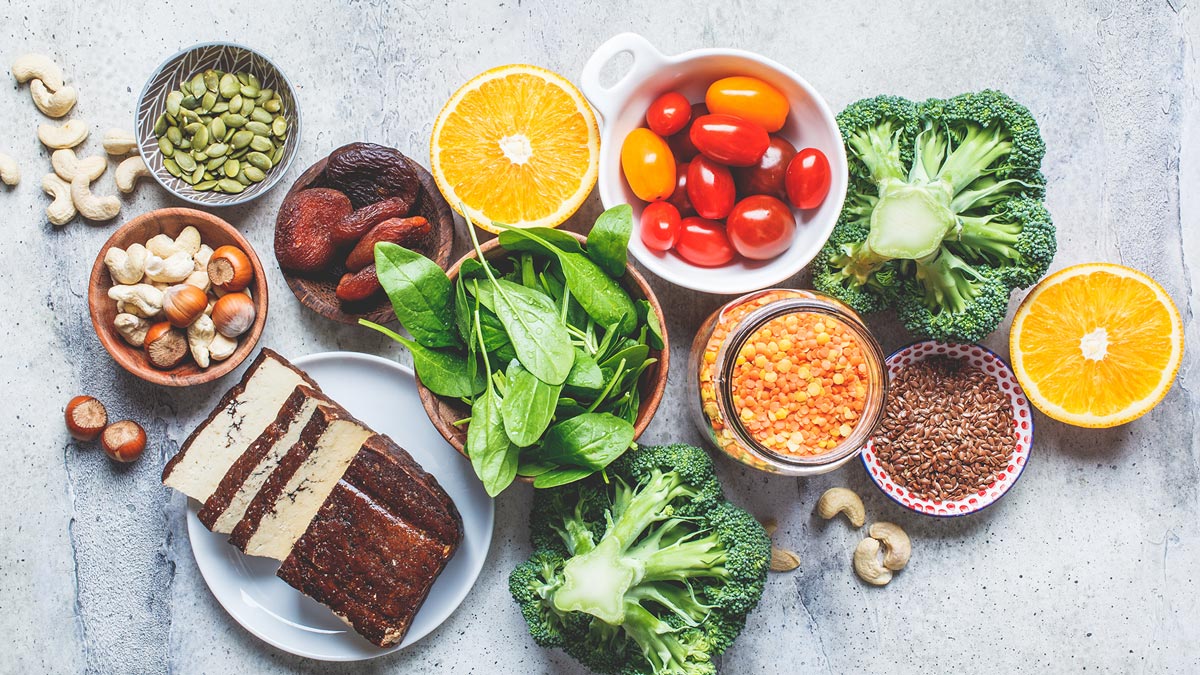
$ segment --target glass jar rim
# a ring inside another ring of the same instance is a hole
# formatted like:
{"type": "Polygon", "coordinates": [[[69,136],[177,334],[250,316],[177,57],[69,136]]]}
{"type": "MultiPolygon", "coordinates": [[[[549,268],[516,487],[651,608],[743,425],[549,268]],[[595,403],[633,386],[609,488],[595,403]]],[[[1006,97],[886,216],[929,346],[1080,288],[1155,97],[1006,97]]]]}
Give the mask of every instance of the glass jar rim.
{"type": "MultiPolygon", "coordinates": [[[[743,447],[765,461],[774,462],[797,468],[810,468],[837,463],[860,451],[869,439],[883,416],[888,381],[884,355],[881,346],[858,316],[832,299],[818,294],[811,298],[798,296],[778,300],[754,310],[740,320],[718,351],[716,360],[719,367],[714,374],[714,385],[719,394],[716,401],[727,427],[743,447]],[[874,411],[866,408],[849,436],[831,450],[816,455],[794,456],[776,452],[756,440],[745,427],[733,404],[732,383],[736,359],[730,358],[730,354],[737,354],[754,333],[767,323],[777,318],[794,314],[816,314],[829,317],[846,325],[867,354],[868,367],[875,371],[869,380],[880,388],[879,396],[872,397],[868,391],[868,405],[873,397],[877,399],[874,411]]],[[[811,295],[813,291],[800,291],[811,295]]]]}

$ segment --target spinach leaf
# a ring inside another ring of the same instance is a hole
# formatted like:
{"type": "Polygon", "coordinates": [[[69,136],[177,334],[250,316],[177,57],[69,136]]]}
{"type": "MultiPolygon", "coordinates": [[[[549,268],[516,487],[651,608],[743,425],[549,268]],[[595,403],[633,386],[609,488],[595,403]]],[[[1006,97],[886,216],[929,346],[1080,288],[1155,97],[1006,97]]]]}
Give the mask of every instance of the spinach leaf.
{"type": "Polygon", "coordinates": [[[620,278],[625,274],[627,262],[627,250],[633,227],[631,206],[627,204],[620,204],[603,212],[596,221],[587,237],[587,256],[607,274],[614,279],[620,278]]]}
{"type": "Polygon", "coordinates": [[[574,350],[570,336],[553,303],[544,293],[501,279],[493,282],[495,293],[496,313],[503,324],[518,358],[524,367],[539,379],[548,384],[557,385],[564,382],[574,362],[574,350]]]}
{"type": "Polygon", "coordinates": [[[563,420],[574,417],[587,412],[586,408],[581,405],[576,399],[568,397],[560,397],[557,404],[556,415],[556,419],[563,420]]]}
{"type": "Polygon", "coordinates": [[[438,265],[420,254],[391,242],[379,242],[375,248],[375,262],[378,279],[388,296],[398,319],[418,343],[433,348],[461,345],[452,329],[453,321],[450,280],[438,265]]]}
{"type": "Polygon", "coordinates": [[[533,228],[512,228],[502,230],[499,235],[499,242],[501,246],[510,251],[519,252],[527,251],[553,255],[552,247],[567,252],[582,252],[583,248],[579,240],[569,233],[555,229],[540,227],[533,228]],[[526,234],[534,234],[536,239],[524,236],[526,234]]]}
{"type": "Polygon", "coordinates": [[[507,390],[501,407],[501,411],[505,432],[512,443],[519,447],[527,447],[533,445],[544,433],[552,420],[562,385],[551,385],[544,383],[523,367],[518,360],[511,360],[507,370],[507,390]]]}
{"type": "Polygon", "coordinates": [[[542,445],[531,452],[531,460],[560,465],[564,464],[599,470],[604,468],[628,449],[633,443],[634,427],[626,421],[607,413],[586,413],[558,423],[550,427],[545,436],[542,445]]]}
{"type": "Polygon", "coordinates": [[[648,340],[648,344],[655,349],[663,349],[665,345],[662,327],[659,321],[657,314],[648,300],[643,299],[636,301],[639,319],[649,328],[648,340]]]}
{"type": "Polygon", "coordinates": [[[649,353],[649,347],[641,344],[634,344],[621,350],[609,357],[599,363],[600,368],[604,370],[613,370],[622,358],[629,367],[633,367],[644,362],[647,358],[649,353]]]}
{"type": "Polygon", "coordinates": [[[575,360],[572,368],[565,382],[566,386],[586,390],[600,390],[604,385],[604,375],[595,360],[584,350],[577,347],[575,351],[575,360]]]}
{"type": "Polygon", "coordinates": [[[517,475],[525,477],[535,477],[555,469],[554,465],[529,461],[521,461],[518,466],[517,475]]]}
{"type": "Polygon", "coordinates": [[[386,335],[406,346],[412,354],[415,369],[423,384],[434,393],[443,396],[456,398],[472,396],[484,390],[485,385],[484,378],[477,368],[470,368],[467,358],[460,354],[427,348],[384,327],[361,318],[359,323],[386,335]]]}
{"type": "Polygon", "coordinates": [[[472,407],[471,422],[467,429],[467,454],[488,495],[494,497],[511,484],[516,474],[519,449],[510,442],[505,432],[501,416],[502,401],[490,385],[481,395],[475,398],[472,407]]]}
{"type": "Polygon", "coordinates": [[[538,474],[534,479],[534,487],[539,489],[557,487],[581,480],[596,472],[591,469],[585,469],[566,467],[554,469],[538,474]]]}

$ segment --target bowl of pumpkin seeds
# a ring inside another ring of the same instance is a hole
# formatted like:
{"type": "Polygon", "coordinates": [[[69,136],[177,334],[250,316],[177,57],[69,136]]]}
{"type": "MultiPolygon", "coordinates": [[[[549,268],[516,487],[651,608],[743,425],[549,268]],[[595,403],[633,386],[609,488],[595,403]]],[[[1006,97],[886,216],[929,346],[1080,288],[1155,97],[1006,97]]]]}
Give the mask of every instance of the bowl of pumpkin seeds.
{"type": "Polygon", "coordinates": [[[267,192],[284,176],[295,155],[300,132],[300,118],[293,89],[281,70],[266,57],[244,46],[230,43],[205,43],[180,51],[158,67],[143,89],[137,105],[135,123],[140,154],[158,182],[171,193],[185,201],[204,206],[229,206],[245,203],[267,192]]]}

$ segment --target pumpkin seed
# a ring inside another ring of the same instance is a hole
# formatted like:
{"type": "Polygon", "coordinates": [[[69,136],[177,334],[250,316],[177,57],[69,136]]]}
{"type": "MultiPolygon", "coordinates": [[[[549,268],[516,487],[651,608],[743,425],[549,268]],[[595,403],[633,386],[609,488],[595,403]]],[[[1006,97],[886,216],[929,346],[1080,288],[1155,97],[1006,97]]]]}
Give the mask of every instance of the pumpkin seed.
{"type": "Polygon", "coordinates": [[[226,131],[226,127],[221,117],[216,117],[210,121],[208,125],[209,127],[211,137],[215,139],[219,139],[223,137],[226,131]]]}
{"type": "Polygon", "coordinates": [[[189,95],[185,95],[180,103],[181,107],[188,110],[193,110],[199,107],[200,103],[196,97],[189,95]]]}
{"type": "Polygon", "coordinates": [[[270,113],[279,113],[282,108],[282,104],[278,97],[270,100],[263,104],[263,108],[270,113]]]}
{"type": "Polygon", "coordinates": [[[210,191],[216,186],[217,182],[216,180],[203,180],[193,185],[193,189],[197,191],[210,191]]]}
{"type": "Polygon", "coordinates": [[[239,88],[241,93],[243,97],[257,98],[261,90],[257,86],[251,85],[244,85],[239,88]]]}
{"type": "Polygon", "coordinates": [[[270,140],[262,136],[254,136],[250,142],[250,147],[255,150],[261,152],[271,152],[274,148],[270,140]]]}
{"type": "Polygon", "coordinates": [[[207,90],[207,86],[205,82],[203,73],[197,73],[192,79],[190,83],[190,90],[193,96],[197,98],[203,97],[207,90]]]}
{"type": "Polygon", "coordinates": [[[224,143],[213,143],[205,151],[209,157],[217,157],[226,155],[229,150],[229,146],[224,143]]]}
{"type": "Polygon", "coordinates": [[[192,134],[193,144],[197,147],[202,148],[207,147],[210,137],[209,127],[202,124],[197,123],[193,125],[189,125],[189,127],[195,126],[196,127],[192,134]]]}
{"type": "Polygon", "coordinates": [[[175,150],[174,146],[168,138],[165,136],[158,139],[158,146],[161,153],[166,157],[173,157],[175,150]]]}
{"type": "Polygon", "coordinates": [[[179,115],[180,105],[184,95],[179,91],[172,91],[167,95],[166,102],[166,109],[167,113],[173,116],[179,115]]]}
{"type": "Polygon", "coordinates": [[[222,167],[226,159],[224,156],[207,159],[205,166],[208,171],[214,171],[219,168],[222,167]]]}
{"type": "Polygon", "coordinates": [[[239,172],[235,179],[240,183],[245,186],[249,186],[252,182],[245,174],[244,172],[239,172]]]}
{"type": "Polygon", "coordinates": [[[251,181],[255,183],[260,182],[266,178],[264,171],[254,166],[247,166],[242,169],[245,176],[251,181]]]}
{"type": "Polygon", "coordinates": [[[244,126],[248,120],[245,116],[231,112],[223,115],[220,118],[224,123],[226,127],[239,128],[244,126]]]}
{"type": "Polygon", "coordinates": [[[196,168],[191,175],[192,180],[190,181],[193,185],[203,179],[205,172],[204,167],[201,166],[196,168]]]}
{"type": "Polygon", "coordinates": [[[193,147],[190,139],[182,138],[180,142],[176,147],[176,151],[181,149],[185,150],[189,150],[193,147]]]}
{"type": "Polygon", "coordinates": [[[228,112],[229,108],[227,101],[219,101],[211,108],[210,112],[211,114],[218,115],[223,113],[228,112]]]}
{"type": "Polygon", "coordinates": [[[218,92],[220,77],[219,73],[213,69],[208,69],[203,72],[203,79],[207,90],[214,93],[218,92]]]}
{"type": "Polygon", "coordinates": [[[282,159],[284,154],[284,147],[285,146],[281,145],[276,148],[271,158],[274,165],[278,165],[282,159]]]}
{"type": "Polygon", "coordinates": [[[184,171],[190,172],[195,170],[197,166],[196,161],[188,154],[180,152],[175,154],[173,158],[179,167],[184,171]]]}
{"type": "Polygon", "coordinates": [[[248,146],[255,135],[253,131],[245,129],[242,129],[233,134],[230,143],[234,148],[239,150],[248,146]]]}
{"type": "Polygon", "coordinates": [[[252,119],[260,123],[269,125],[272,121],[272,115],[264,109],[257,109],[251,113],[252,119]]]}
{"type": "Polygon", "coordinates": [[[156,137],[161,136],[164,134],[167,128],[167,121],[165,113],[162,113],[156,120],[153,131],[156,137]]]}
{"type": "Polygon", "coordinates": [[[177,127],[169,127],[166,132],[165,137],[170,141],[173,146],[178,146],[182,140],[182,131],[177,127]]]}
{"type": "Polygon", "coordinates": [[[243,184],[231,178],[224,178],[217,181],[217,186],[221,191],[232,194],[238,194],[244,191],[245,187],[243,184]]]}
{"type": "Polygon", "coordinates": [[[253,98],[244,98],[240,111],[243,116],[250,116],[256,108],[256,104],[253,98]]]}
{"type": "Polygon", "coordinates": [[[212,92],[206,92],[201,99],[200,109],[207,114],[216,103],[217,99],[216,94],[212,92]]]}
{"type": "Polygon", "coordinates": [[[261,89],[262,87],[260,82],[254,74],[250,73],[246,73],[247,81],[242,84],[247,84],[257,89],[261,89]]]}
{"type": "Polygon", "coordinates": [[[183,174],[176,162],[168,158],[163,160],[164,168],[172,175],[178,178],[183,174]]]}
{"type": "Polygon", "coordinates": [[[226,73],[220,78],[218,90],[222,97],[227,99],[231,98],[240,91],[240,85],[236,76],[230,73],[226,73]]]}
{"type": "Polygon", "coordinates": [[[248,153],[246,156],[246,160],[255,167],[264,172],[269,171],[273,165],[269,156],[261,152],[254,151],[248,153]]]}
{"type": "Polygon", "coordinates": [[[268,124],[257,121],[251,121],[246,124],[244,129],[250,131],[253,135],[262,136],[269,136],[271,133],[271,128],[268,124]]]}
{"type": "Polygon", "coordinates": [[[240,110],[243,101],[242,96],[238,94],[229,99],[228,103],[229,109],[235,111],[240,110]]]}
{"type": "Polygon", "coordinates": [[[242,72],[236,73],[236,78],[240,85],[249,84],[249,80],[248,73],[242,72]]]}
{"type": "Polygon", "coordinates": [[[185,108],[181,108],[179,118],[183,121],[189,120],[194,121],[200,121],[199,115],[193,111],[185,108]]]}
{"type": "Polygon", "coordinates": [[[236,177],[241,169],[241,166],[239,161],[235,159],[230,159],[224,162],[223,171],[226,176],[231,178],[236,177]]]}
{"type": "Polygon", "coordinates": [[[273,89],[267,88],[262,88],[259,93],[256,99],[256,103],[262,104],[272,99],[275,93],[273,89]]]}
{"type": "Polygon", "coordinates": [[[281,116],[276,116],[271,124],[271,130],[274,135],[278,137],[283,137],[287,131],[287,123],[285,118],[281,116]]]}

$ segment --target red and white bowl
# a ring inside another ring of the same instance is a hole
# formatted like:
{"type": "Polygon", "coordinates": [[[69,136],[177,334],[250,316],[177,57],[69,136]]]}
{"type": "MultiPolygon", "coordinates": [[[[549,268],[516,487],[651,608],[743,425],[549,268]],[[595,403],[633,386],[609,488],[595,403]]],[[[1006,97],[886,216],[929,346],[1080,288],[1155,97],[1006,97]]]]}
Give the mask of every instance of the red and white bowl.
{"type": "Polygon", "coordinates": [[[862,461],[871,479],[881,491],[899,504],[918,513],[940,517],[952,517],[966,515],[979,511],[1000,499],[1016,482],[1025,468],[1031,450],[1033,438],[1033,419],[1031,407],[1012,370],[998,355],[983,346],[972,344],[951,344],[934,341],[925,341],[909,345],[891,354],[885,362],[890,380],[894,380],[906,366],[936,356],[945,356],[964,361],[981,369],[992,376],[1011,402],[1014,425],[1015,447],[1007,465],[992,484],[959,500],[945,501],[921,498],[896,483],[888,474],[875,454],[873,440],[867,442],[861,454],[862,461]]]}

